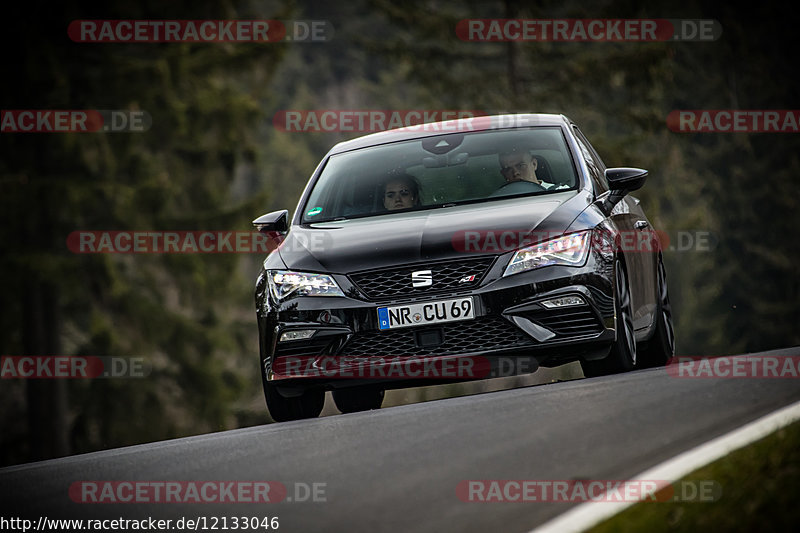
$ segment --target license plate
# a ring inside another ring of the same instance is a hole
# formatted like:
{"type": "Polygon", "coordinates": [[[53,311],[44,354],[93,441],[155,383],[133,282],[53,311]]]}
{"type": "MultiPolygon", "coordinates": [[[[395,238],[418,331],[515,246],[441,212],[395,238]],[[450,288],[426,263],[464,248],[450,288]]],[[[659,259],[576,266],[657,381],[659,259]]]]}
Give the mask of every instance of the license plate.
{"type": "Polygon", "coordinates": [[[378,308],[378,324],[380,330],[426,325],[438,323],[474,319],[474,305],[472,297],[461,298],[409,305],[378,308]]]}

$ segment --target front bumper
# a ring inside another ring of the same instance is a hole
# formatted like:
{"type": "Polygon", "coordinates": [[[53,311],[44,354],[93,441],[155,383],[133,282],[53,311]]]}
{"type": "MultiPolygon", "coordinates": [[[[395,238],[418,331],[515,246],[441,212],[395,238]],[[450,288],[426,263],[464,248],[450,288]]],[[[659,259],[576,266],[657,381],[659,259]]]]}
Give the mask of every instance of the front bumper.
{"type": "Polygon", "coordinates": [[[592,250],[582,267],[550,266],[502,278],[508,255],[495,257],[479,284],[475,288],[425,295],[370,301],[348,275],[333,275],[346,297],[299,297],[277,303],[269,292],[263,271],[256,286],[256,302],[260,336],[261,360],[264,378],[285,387],[321,386],[328,389],[377,383],[388,388],[493,377],[507,373],[513,368],[519,373],[534,371],[539,366],[554,366],[581,359],[590,360],[605,357],[615,337],[613,256],[592,250]],[[471,295],[475,306],[475,319],[379,331],[377,309],[381,307],[440,300],[471,295]],[[443,375],[439,369],[419,377],[414,361],[437,361],[443,368],[467,357],[476,372],[443,375]],[[566,295],[579,295],[585,304],[555,309],[544,308],[542,301],[566,295]],[[304,340],[279,340],[286,330],[315,330],[311,338],[304,340]]]}

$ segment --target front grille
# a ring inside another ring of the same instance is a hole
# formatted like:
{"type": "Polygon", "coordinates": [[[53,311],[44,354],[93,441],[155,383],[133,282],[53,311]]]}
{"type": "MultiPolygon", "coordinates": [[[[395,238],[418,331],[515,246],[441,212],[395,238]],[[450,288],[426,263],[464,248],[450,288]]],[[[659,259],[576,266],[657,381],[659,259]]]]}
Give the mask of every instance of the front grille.
{"type": "Polygon", "coordinates": [[[353,336],[338,353],[346,357],[377,357],[454,355],[528,346],[535,344],[533,340],[512,324],[500,317],[479,317],[473,320],[446,324],[424,328],[404,328],[395,330],[362,332],[353,336]],[[417,333],[437,328],[441,329],[443,334],[443,342],[437,346],[419,347],[416,341],[417,333]]]}
{"type": "Polygon", "coordinates": [[[477,287],[495,259],[492,255],[477,258],[452,260],[430,263],[426,263],[358,272],[350,275],[351,280],[370,300],[377,301],[389,300],[402,297],[412,297],[422,295],[429,295],[468,289],[477,287]],[[412,287],[412,272],[421,270],[432,270],[432,284],[425,287],[412,287]],[[471,276],[475,277],[470,281],[462,281],[471,276]]]}
{"type": "Polygon", "coordinates": [[[541,310],[524,313],[524,317],[548,329],[562,337],[570,337],[596,334],[602,331],[603,327],[593,312],[588,307],[581,307],[577,308],[571,308],[548,310],[541,310]]]}

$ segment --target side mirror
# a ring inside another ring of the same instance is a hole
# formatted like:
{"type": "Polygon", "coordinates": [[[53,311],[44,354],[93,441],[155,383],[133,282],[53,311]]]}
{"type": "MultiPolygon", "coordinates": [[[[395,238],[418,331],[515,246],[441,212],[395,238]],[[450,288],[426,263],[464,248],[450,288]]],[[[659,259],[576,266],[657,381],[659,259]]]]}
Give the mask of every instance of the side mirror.
{"type": "Polygon", "coordinates": [[[281,210],[265,214],[252,221],[252,223],[258,232],[273,232],[284,233],[288,231],[288,210],[281,210]]]}
{"type": "Polygon", "coordinates": [[[648,175],[648,171],[643,169],[622,167],[624,168],[610,168],[605,171],[605,176],[608,181],[612,191],[618,190],[628,192],[641,188],[644,184],[648,175]]]}
{"type": "Polygon", "coordinates": [[[602,201],[602,208],[605,213],[609,214],[616,204],[620,202],[624,196],[630,192],[641,188],[644,184],[648,175],[648,171],[643,169],[635,168],[621,167],[619,168],[610,168],[605,171],[605,176],[609,184],[610,190],[608,194],[602,201]]]}

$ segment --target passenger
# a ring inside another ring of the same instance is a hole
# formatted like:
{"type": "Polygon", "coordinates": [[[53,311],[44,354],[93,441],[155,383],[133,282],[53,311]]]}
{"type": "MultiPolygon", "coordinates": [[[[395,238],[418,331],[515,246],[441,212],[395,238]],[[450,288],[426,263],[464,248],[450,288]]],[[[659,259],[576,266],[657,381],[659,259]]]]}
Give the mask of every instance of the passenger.
{"type": "Polygon", "coordinates": [[[387,210],[397,210],[421,206],[420,190],[420,186],[416,178],[407,174],[402,174],[391,178],[384,184],[384,205],[387,210]]]}

